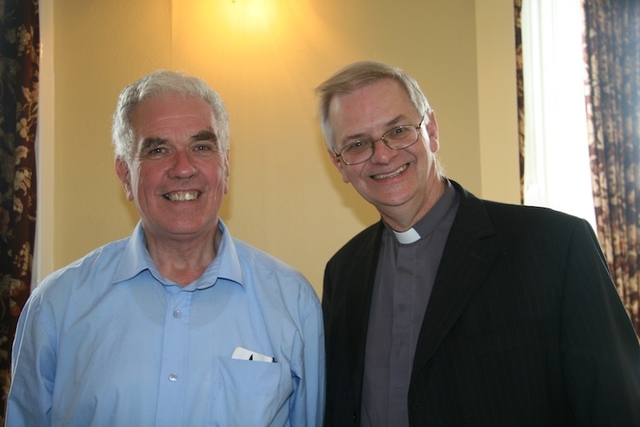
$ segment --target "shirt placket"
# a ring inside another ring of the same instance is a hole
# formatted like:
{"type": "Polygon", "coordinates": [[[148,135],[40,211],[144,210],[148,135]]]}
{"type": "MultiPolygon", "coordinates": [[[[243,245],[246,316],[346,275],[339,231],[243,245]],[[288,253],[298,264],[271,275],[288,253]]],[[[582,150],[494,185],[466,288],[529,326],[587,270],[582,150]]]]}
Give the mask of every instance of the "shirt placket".
{"type": "Polygon", "coordinates": [[[181,290],[169,297],[166,309],[163,339],[162,362],[160,372],[160,382],[156,423],[156,427],[173,426],[178,426],[182,425],[187,383],[188,350],[189,346],[189,323],[191,304],[193,293],[181,290]]]}

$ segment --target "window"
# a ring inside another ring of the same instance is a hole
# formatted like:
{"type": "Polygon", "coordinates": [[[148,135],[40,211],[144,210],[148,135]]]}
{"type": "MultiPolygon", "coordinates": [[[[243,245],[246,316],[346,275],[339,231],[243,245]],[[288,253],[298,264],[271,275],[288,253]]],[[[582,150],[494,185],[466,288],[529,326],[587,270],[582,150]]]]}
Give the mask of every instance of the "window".
{"type": "Polygon", "coordinates": [[[595,213],[592,194],[585,101],[585,83],[586,69],[583,57],[583,37],[584,21],[581,0],[523,0],[521,15],[525,109],[525,157],[524,202],[528,205],[544,206],[587,219],[595,229],[595,213]]]}

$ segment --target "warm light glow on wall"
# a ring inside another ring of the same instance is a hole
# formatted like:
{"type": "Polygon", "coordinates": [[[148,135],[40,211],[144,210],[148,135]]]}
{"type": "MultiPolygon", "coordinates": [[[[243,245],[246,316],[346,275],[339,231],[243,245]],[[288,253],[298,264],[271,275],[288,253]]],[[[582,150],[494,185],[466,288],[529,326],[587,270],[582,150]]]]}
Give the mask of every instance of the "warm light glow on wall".
{"type": "Polygon", "coordinates": [[[235,30],[243,31],[249,33],[260,33],[268,31],[274,27],[278,18],[277,0],[233,0],[227,3],[226,8],[226,16],[230,27],[235,30]]]}
{"type": "Polygon", "coordinates": [[[175,1],[172,5],[173,60],[175,67],[205,76],[210,75],[218,81],[232,82],[242,78],[242,90],[249,90],[248,85],[268,86],[289,85],[294,83],[290,74],[292,70],[314,71],[302,65],[312,60],[322,62],[337,56],[342,48],[349,50],[349,45],[342,42],[342,32],[328,28],[327,24],[317,13],[315,0],[199,0],[175,1]]]}

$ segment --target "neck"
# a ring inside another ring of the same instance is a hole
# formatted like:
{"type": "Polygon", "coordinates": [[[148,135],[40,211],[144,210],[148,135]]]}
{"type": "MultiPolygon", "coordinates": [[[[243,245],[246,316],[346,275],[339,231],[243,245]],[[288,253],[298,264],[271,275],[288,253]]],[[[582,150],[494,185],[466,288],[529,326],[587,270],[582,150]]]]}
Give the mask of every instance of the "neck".
{"type": "Polygon", "coordinates": [[[443,179],[439,178],[433,181],[433,185],[431,185],[419,204],[407,203],[401,206],[396,206],[378,209],[382,217],[392,229],[398,232],[404,232],[408,230],[429,212],[429,211],[437,202],[443,194],[446,188],[443,179]]]}
{"type": "Polygon", "coordinates": [[[200,237],[196,240],[180,241],[168,241],[150,238],[152,239],[147,238],[147,247],[151,257],[161,274],[166,278],[184,287],[201,277],[205,270],[216,257],[222,236],[222,231],[216,226],[214,236],[208,235],[200,237]]]}

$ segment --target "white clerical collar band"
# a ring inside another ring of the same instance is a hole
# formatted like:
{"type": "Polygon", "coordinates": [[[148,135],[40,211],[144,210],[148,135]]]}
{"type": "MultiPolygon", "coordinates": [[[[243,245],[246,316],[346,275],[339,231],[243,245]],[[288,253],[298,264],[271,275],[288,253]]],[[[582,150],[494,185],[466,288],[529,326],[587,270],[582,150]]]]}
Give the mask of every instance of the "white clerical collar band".
{"type": "Polygon", "coordinates": [[[394,229],[393,232],[399,243],[404,244],[410,244],[420,240],[421,236],[418,233],[413,227],[408,230],[403,232],[396,232],[394,229]]]}

